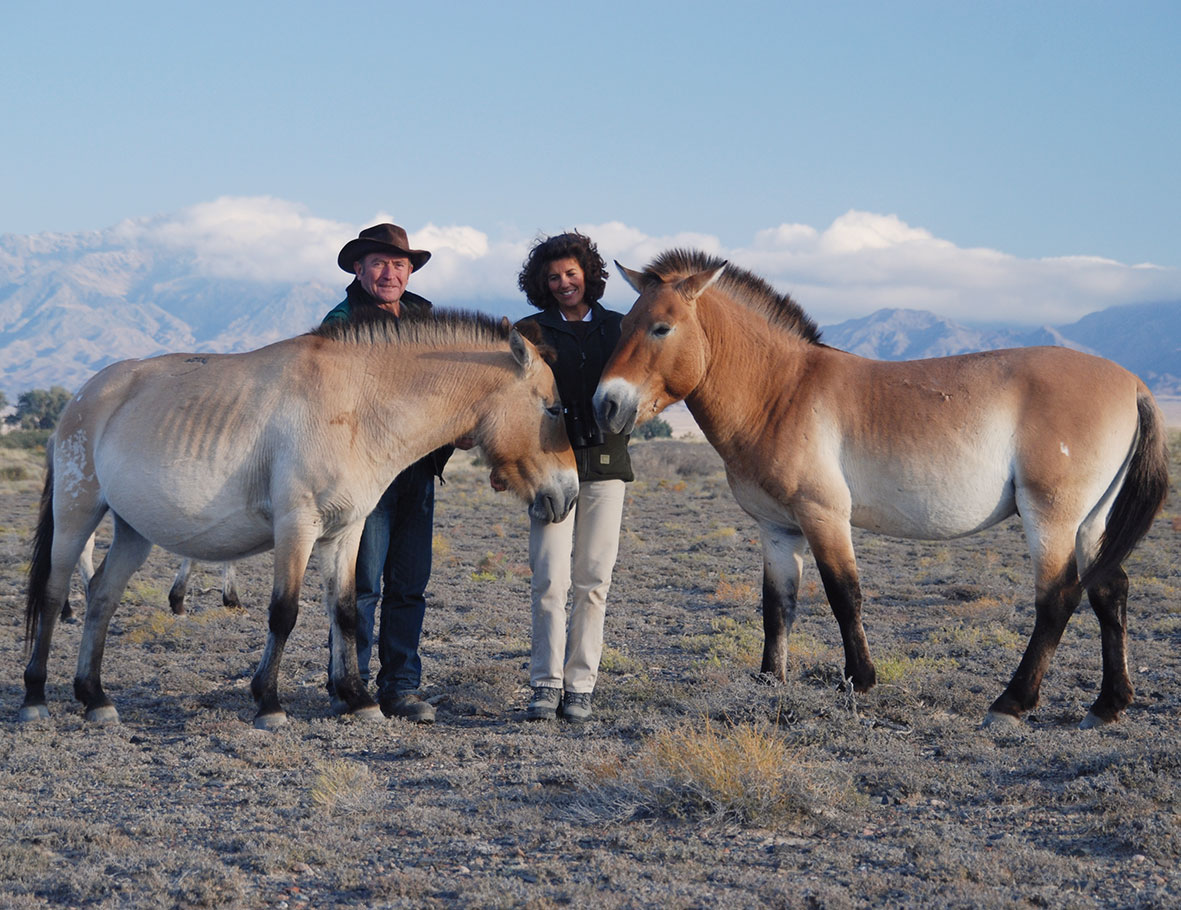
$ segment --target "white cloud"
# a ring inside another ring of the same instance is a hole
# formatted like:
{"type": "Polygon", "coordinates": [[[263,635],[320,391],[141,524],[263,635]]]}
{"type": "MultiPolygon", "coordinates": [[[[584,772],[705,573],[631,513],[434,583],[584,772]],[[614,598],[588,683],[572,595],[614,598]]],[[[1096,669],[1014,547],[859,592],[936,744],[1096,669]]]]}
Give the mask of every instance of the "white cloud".
{"type": "MultiPolygon", "coordinates": [[[[1089,257],[1023,259],[992,249],[962,248],[892,214],[849,211],[824,228],[786,223],[755,232],[749,246],[726,249],[716,236],[693,233],[653,236],[618,221],[578,226],[595,239],[612,272],[604,302],[626,310],[634,296],[610,265],[613,259],[639,269],[660,253],[672,247],[695,248],[730,260],[788,292],[822,325],[860,316],[888,306],[927,309],[957,321],[1066,324],[1108,305],[1181,298],[1181,271],[1089,257]]],[[[220,277],[297,281],[316,280],[343,286],[348,278],[335,266],[338,250],[364,227],[390,218],[380,213],[367,225],[352,225],[315,217],[304,206],[270,197],[224,197],[171,215],[127,221],[106,233],[112,241],[135,242],[192,255],[196,270],[220,277]]],[[[411,288],[442,304],[523,313],[527,308],[515,284],[519,270],[536,236],[491,236],[473,225],[409,225],[411,244],[432,251],[431,263],[412,279],[411,288]]]]}

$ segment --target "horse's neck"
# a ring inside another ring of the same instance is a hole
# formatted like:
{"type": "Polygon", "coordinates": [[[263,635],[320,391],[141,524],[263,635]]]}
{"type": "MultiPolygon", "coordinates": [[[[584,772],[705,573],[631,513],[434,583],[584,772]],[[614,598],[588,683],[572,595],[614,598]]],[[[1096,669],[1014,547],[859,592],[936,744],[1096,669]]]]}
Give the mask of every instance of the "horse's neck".
{"type": "Polygon", "coordinates": [[[754,437],[760,435],[768,420],[771,385],[778,391],[796,384],[808,343],[768,324],[766,318],[737,304],[728,304],[729,310],[723,311],[717,303],[699,308],[699,319],[709,347],[707,365],[701,382],[685,400],[696,422],[709,442],[723,455],[748,449],[754,437]]]}
{"type": "Polygon", "coordinates": [[[409,452],[412,461],[472,431],[476,422],[477,404],[494,388],[496,372],[487,365],[449,352],[439,356],[437,351],[379,352],[365,372],[374,376],[358,404],[370,456],[376,465],[403,460],[409,452]]]}

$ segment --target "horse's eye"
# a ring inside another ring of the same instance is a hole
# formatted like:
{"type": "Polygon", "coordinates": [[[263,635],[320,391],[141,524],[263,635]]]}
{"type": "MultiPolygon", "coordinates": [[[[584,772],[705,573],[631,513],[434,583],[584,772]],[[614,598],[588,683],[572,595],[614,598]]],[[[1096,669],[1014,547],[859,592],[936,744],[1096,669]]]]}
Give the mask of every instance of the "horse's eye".
{"type": "Polygon", "coordinates": [[[669,335],[673,329],[669,324],[661,322],[653,325],[650,332],[653,337],[659,338],[663,338],[669,335]]]}
{"type": "Polygon", "coordinates": [[[554,418],[559,418],[562,414],[562,406],[560,402],[550,405],[545,408],[547,415],[554,418]]]}

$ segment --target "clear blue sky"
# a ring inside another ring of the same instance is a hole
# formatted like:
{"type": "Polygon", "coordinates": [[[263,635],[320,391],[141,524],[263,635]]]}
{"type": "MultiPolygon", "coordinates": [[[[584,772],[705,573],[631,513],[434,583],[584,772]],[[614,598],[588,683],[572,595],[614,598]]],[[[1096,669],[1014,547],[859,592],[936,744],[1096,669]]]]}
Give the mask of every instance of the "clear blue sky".
{"type": "Polygon", "coordinates": [[[413,229],[428,223],[523,235],[617,221],[650,237],[702,232],[730,247],[749,246],[758,232],[787,223],[824,228],[851,210],[889,215],[962,248],[984,247],[1024,259],[1081,255],[1181,268],[1181,2],[674,2],[505,3],[117,2],[6,3],[0,33],[0,234],[95,229],[228,196],[269,196],[295,203],[316,217],[361,226],[381,211],[413,229]]]}

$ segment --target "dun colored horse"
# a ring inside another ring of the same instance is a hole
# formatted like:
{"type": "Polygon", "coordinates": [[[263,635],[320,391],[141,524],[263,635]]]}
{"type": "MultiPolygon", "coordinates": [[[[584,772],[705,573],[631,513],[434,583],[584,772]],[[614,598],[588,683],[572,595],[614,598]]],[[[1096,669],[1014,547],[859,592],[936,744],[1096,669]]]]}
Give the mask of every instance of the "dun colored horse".
{"type": "Polygon", "coordinates": [[[144,561],[154,543],[190,559],[225,562],[274,548],[275,562],[267,644],[250,688],[257,704],[256,726],[266,729],[286,721],[276,687],[284,645],[296,621],[301,584],[312,550],[317,549],[334,635],[329,667],[336,691],[353,714],[372,720],[382,716],[359,678],[355,647],[355,562],[363,521],[393,478],[409,464],[441,445],[469,435],[481,446],[496,476],[530,504],[531,515],[558,521],[570,511],[579,487],[552,373],[532,343],[489,317],[442,312],[437,318],[331,326],[248,353],[232,355],[178,354],[114,364],[93,377],[65,408],[53,439],[32,559],[26,615],[28,649],[22,721],[46,717],[46,668],[54,626],[66,596],[71,574],[90,535],[109,509],[115,522],[111,547],[91,582],[74,687],[90,721],[117,721],[118,713],[100,684],[100,670],[108,624],[131,575],[144,561]]]}
{"type": "Polygon", "coordinates": [[[1046,347],[998,351],[908,362],[878,362],[822,345],[816,326],[793,301],[753,275],[696,251],[664,252],[642,272],[619,268],[640,296],[622,323],[622,338],[604,371],[594,399],[601,426],[622,433],[682,398],[707,438],[722,456],[734,497],[760,526],[763,554],[764,673],[786,680],[787,637],[794,619],[805,548],[810,547],[843,638],[846,676],[860,692],[874,686],[875,674],[861,620],[862,600],[851,535],[852,526],[903,538],[946,539],[973,534],[1016,513],[1021,517],[1035,569],[1036,613],[1032,636],[1015,674],[984,721],[1015,720],[1036,705],[1044,673],[1084,589],[1100,623],[1103,671],[1100,691],[1082,727],[1114,721],[1134,697],[1126,665],[1126,575],[1120,564],[1150,527],[1167,493],[1167,450],[1161,415],[1143,381],[1109,361],[1062,348],[1046,347]]]}

